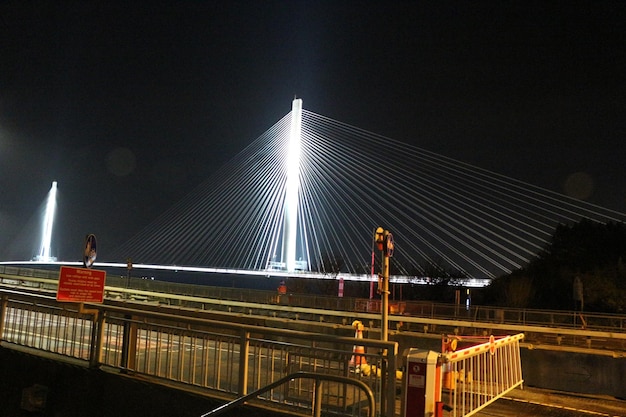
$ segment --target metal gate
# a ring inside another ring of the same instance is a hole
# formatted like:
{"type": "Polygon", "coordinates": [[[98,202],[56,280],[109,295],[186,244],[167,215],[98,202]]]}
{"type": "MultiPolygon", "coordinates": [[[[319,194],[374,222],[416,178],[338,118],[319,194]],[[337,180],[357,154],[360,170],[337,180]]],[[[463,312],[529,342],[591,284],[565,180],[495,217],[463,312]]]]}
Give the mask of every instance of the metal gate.
{"type": "Polygon", "coordinates": [[[442,353],[440,362],[442,367],[441,401],[452,409],[449,415],[454,417],[471,416],[515,388],[523,384],[520,351],[520,342],[525,335],[521,333],[516,335],[499,338],[491,336],[487,342],[452,352],[442,353]]]}

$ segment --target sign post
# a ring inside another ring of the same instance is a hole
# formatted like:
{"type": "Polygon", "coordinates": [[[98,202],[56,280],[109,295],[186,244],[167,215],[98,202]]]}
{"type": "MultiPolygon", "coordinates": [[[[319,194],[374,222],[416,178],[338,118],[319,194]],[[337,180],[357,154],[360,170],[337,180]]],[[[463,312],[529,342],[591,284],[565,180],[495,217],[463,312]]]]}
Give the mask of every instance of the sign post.
{"type": "Polygon", "coordinates": [[[61,266],[59,276],[56,298],[58,302],[71,302],[78,303],[79,307],[79,314],[93,315],[93,324],[91,332],[91,345],[89,361],[91,367],[97,366],[100,350],[98,340],[98,336],[101,332],[103,324],[103,319],[98,309],[86,309],[83,303],[102,303],[104,298],[104,290],[106,278],[106,271],[91,269],[95,261],[97,254],[97,246],[95,234],[88,234],[85,239],[83,249],[83,262],[84,268],[61,266]]]}

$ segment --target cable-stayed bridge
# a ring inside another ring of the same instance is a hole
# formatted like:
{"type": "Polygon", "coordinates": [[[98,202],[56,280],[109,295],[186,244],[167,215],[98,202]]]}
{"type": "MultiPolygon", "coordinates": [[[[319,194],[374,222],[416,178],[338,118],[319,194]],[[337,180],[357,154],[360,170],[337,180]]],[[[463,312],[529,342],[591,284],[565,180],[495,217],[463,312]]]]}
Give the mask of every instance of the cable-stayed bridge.
{"type": "Polygon", "coordinates": [[[545,247],[558,224],[578,222],[582,217],[600,222],[625,221],[626,214],[587,203],[346,124],[301,108],[301,100],[295,100],[293,109],[185,198],[170,208],[141,232],[109,254],[111,262],[132,257],[134,263],[225,268],[255,271],[282,271],[291,272],[371,274],[378,257],[373,255],[372,235],[375,228],[380,225],[394,234],[395,248],[390,274],[408,277],[428,277],[435,273],[455,277],[492,278],[522,267],[545,247]]]}

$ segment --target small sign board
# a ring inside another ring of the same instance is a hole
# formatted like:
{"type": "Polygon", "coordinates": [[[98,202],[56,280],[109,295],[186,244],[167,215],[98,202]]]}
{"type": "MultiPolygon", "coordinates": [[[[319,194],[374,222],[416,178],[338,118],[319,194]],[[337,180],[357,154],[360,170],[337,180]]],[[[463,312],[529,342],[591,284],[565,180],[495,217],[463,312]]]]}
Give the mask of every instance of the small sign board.
{"type": "Polygon", "coordinates": [[[61,302],[81,302],[102,303],[104,296],[104,289],[106,277],[106,272],[92,269],[61,266],[56,299],[61,302]]]}

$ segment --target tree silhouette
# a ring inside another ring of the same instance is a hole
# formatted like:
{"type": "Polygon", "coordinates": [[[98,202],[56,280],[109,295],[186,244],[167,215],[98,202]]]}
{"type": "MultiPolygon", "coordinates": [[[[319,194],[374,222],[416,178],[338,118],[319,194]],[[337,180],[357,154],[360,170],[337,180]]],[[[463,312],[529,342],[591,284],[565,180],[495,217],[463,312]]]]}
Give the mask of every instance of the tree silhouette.
{"type": "Polygon", "coordinates": [[[583,297],[585,309],[600,312],[626,312],[626,268],[623,263],[626,258],[626,226],[622,223],[611,222],[606,224],[584,219],[577,223],[557,226],[549,245],[540,252],[537,257],[525,267],[510,274],[494,280],[488,291],[490,301],[495,304],[523,307],[554,309],[577,309],[583,305],[577,298],[583,297]],[[575,294],[574,282],[578,278],[582,288],[582,294],[575,294]]]}

